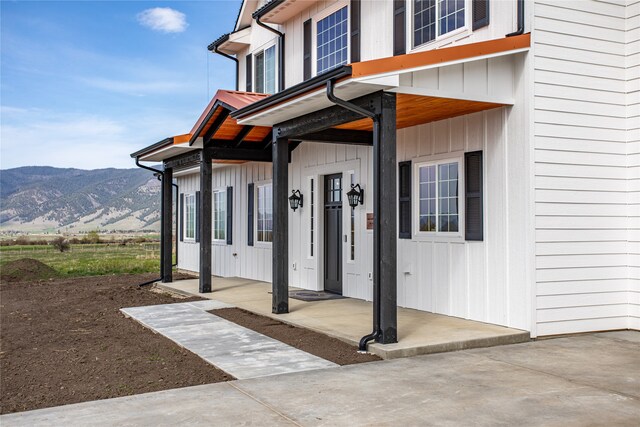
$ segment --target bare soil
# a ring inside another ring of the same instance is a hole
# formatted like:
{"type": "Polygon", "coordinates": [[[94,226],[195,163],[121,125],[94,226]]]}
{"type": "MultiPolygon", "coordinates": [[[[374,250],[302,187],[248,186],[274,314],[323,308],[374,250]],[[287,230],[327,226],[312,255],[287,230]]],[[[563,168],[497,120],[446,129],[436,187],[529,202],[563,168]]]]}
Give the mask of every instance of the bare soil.
{"type": "Polygon", "coordinates": [[[54,269],[38,260],[30,258],[22,258],[7,263],[3,265],[0,271],[0,280],[13,282],[18,281],[28,281],[50,279],[55,277],[59,274],[54,269]]]}
{"type": "Polygon", "coordinates": [[[238,308],[225,308],[209,311],[213,314],[233,322],[239,325],[285,343],[291,346],[325,359],[340,365],[347,365],[381,360],[378,356],[370,354],[359,354],[356,347],[340,340],[305,328],[297,327],[260,315],[238,308]]]}
{"type": "MultiPolygon", "coordinates": [[[[48,280],[10,282],[4,276],[0,286],[0,376],[0,413],[8,413],[195,385],[231,380],[231,376],[215,368],[197,356],[125,317],[119,312],[119,308],[190,301],[198,298],[179,299],[170,295],[151,291],[147,288],[139,289],[136,284],[154,279],[154,274],[103,276],[48,280]]],[[[23,279],[28,276],[19,274],[15,279],[23,279]]]]}

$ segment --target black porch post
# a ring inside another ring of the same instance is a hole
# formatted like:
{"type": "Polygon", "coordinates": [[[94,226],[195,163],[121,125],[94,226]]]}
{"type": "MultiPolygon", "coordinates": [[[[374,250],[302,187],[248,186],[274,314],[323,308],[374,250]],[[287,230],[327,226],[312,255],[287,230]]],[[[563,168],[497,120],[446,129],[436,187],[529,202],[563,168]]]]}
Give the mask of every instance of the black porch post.
{"type": "Polygon", "coordinates": [[[161,183],[162,187],[161,191],[162,195],[161,220],[161,243],[162,247],[161,254],[161,274],[163,283],[172,282],[172,267],[173,263],[172,256],[172,243],[173,239],[172,232],[173,212],[172,205],[173,185],[172,187],[173,175],[173,169],[165,167],[161,183]]]}
{"type": "Polygon", "coordinates": [[[199,212],[201,217],[198,218],[200,243],[199,293],[205,293],[211,292],[212,288],[211,278],[212,268],[211,248],[212,238],[212,160],[210,155],[206,149],[201,150],[200,177],[200,197],[197,202],[200,206],[199,212]]]}
{"type": "Polygon", "coordinates": [[[381,96],[381,111],[379,111],[379,125],[374,127],[374,172],[374,238],[374,265],[377,275],[374,279],[374,298],[378,297],[380,310],[379,317],[379,322],[381,334],[376,340],[381,343],[386,344],[397,342],[397,281],[396,194],[396,94],[383,92],[381,96]]]}
{"type": "Polygon", "coordinates": [[[273,183],[273,197],[272,212],[273,216],[272,269],[272,313],[277,314],[288,313],[288,197],[288,140],[276,136],[276,132],[274,128],[272,151],[273,183]]]}

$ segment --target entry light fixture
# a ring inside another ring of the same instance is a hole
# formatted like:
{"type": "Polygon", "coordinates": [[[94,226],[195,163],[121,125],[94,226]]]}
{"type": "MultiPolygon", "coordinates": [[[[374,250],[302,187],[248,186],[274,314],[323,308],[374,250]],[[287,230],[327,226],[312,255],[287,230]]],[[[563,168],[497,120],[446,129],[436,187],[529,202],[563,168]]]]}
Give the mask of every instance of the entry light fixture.
{"type": "Polygon", "coordinates": [[[290,205],[291,209],[295,212],[298,207],[303,207],[303,196],[300,192],[299,190],[292,190],[292,195],[288,198],[290,205]]]}
{"type": "Polygon", "coordinates": [[[359,184],[351,185],[351,190],[347,192],[347,196],[349,204],[352,209],[356,208],[358,204],[363,205],[364,199],[364,191],[359,184]]]}

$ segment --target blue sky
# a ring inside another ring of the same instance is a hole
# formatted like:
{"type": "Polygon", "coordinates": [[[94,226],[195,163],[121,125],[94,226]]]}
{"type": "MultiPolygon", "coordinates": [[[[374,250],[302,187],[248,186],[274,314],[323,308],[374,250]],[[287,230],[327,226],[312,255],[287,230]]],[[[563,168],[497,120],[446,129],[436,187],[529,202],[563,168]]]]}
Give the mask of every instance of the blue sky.
{"type": "Polygon", "coordinates": [[[0,5],[1,23],[0,117],[1,125],[0,165],[2,169],[31,165],[44,165],[90,169],[108,167],[133,167],[129,153],[172,135],[188,132],[210,99],[218,88],[234,89],[235,69],[232,61],[206,51],[207,44],[233,28],[241,0],[211,1],[105,1],[1,1],[0,5]]]}

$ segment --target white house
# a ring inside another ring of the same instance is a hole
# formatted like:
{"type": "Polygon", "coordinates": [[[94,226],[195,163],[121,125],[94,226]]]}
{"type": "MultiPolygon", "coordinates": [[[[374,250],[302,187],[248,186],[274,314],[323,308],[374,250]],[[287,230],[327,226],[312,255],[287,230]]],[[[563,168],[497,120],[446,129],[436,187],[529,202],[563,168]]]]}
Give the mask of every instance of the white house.
{"type": "Polygon", "coordinates": [[[640,0],[545,0],[525,1],[470,0],[320,1],[292,0],[244,1],[232,32],[217,39],[208,49],[237,61],[238,90],[218,92],[189,133],[164,140],[131,155],[140,161],[164,161],[164,279],[171,281],[171,179],[176,177],[179,190],[179,269],[200,273],[201,291],[211,291],[211,274],[273,282],[274,313],[287,312],[287,286],[341,293],[346,296],[374,301],[374,329],[371,337],[385,344],[397,340],[396,307],[400,306],[522,329],[535,336],[617,329],[640,329],[640,0]],[[362,203],[351,208],[346,197],[352,186],[363,191],[362,203]],[[288,205],[292,190],[303,197],[295,212],[288,205]]]}

